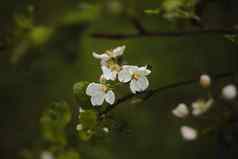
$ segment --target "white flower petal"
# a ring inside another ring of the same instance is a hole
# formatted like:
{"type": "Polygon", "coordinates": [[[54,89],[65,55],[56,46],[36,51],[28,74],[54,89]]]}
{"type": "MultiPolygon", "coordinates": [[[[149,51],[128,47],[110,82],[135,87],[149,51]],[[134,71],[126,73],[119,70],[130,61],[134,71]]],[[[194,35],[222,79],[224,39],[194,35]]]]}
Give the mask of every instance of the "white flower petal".
{"type": "Polygon", "coordinates": [[[139,88],[135,79],[134,79],[132,80],[131,80],[130,84],[130,88],[133,94],[136,94],[137,91],[141,89],[139,88]]]}
{"type": "Polygon", "coordinates": [[[108,59],[101,59],[100,64],[102,66],[107,66],[107,63],[108,59]]]}
{"type": "Polygon", "coordinates": [[[112,71],[113,76],[113,80],[115,80],[117,77],[118,71],[112,71]]]}
{"type": "Polygon", "coordinates": [[[179,104],[176,108],[172,110],[172,114],[177,117],[182,118],[186,117],[189,113],[189,111],[187,105],[183,103],[179,104]]]}
{"type": "Polygon", "coordinates": [[[123,65],[122,68],[127,70],[132,74],[139,69],[138,68],[137,66],[129,65],[123,65]]]}
{"type": "Polygon", "coordinates": [[[195,140],[196,139],[198,135],[197,131],[193,128],[186,126],[182,126],[180,132],[181,130],[181,134],[184,139],[187,140],[192,141],[190,140],[195,140]]]}
{"type": "Polygon", "coordinates": [[[113,52],[113,56],[114,58],[119,56],[123,55],[124,51],[126,47],[126,46],[123,45],[123,46],[118,47],[114,49],[113,48],[112,54],[113,52]]]}
{"type": "Polygon", "coordinates": [[[137,91],[141,92],[146,90],[147,89],[149,85],[149,81],[148,80],[145,76],[141,76],[138,80],[136,80],[137,85],[136,83],[137,87],[139,87],[137,91]]]}
{"type": "Polygon", "coordinates": [[[99,106],[103,104],[105,97],[105,93],[102,93],[98,94],[94,96],[91,97],[91,104],[94,106],[99,106]]]}
{"type": "Polygon", "coordinates": [[[103,85],[96,83],[92,82],[94,83],[90,83],[87,88],[86,90],[86,94],[90,96],[92,96],[98,94],[100,92],[102,92],[102,88],[101,90],[102,86],[103,85]]]}
{"type": "Polygon", "coordinates": [[[118,80],[121,82],[126,83],[130,81],[132,77],[130,73],[127,69],[122,69],[118,74],[118,80]]]}
{"type": "Polygon", "coordinates": [[[112,73],[112,70],[105,66],[100,67],[102,68],[103,76],[106,80],[115,80],[116,78],[117,72],[113,71],[112,73]]]}
{"type": "Polygon", "coordinates": [[[110,58],[107,54],[103,53],[105,54],[98,54],[94,52],[92,53],[93,57],[95,57],[97,59],[101,59],[108,60],[110,58]]]}
{"type": "Polygon", "coordinates": [[[107,80],[111,79],[112,75],[112,73],[111,69],[107,68],[109,67],[103,66],[101,68],[103,73],[103,77],[107,80]]]}
{"type": "Polygon", "coordinates": [[[110,105],[114,104],[115,100],[115,96],[114,92],[110,90],[110,91],[107,92],[105,96],[105,100],[110,104],[112,104],[110,105]]]}
{"type": "Polygon", "coordinates": [[[146,68],[148,67],[144,66],[139,68],[138,69],[138,74],[142,76],[146,76],[150,74],[152,72],[148,69],[146,68]]]}

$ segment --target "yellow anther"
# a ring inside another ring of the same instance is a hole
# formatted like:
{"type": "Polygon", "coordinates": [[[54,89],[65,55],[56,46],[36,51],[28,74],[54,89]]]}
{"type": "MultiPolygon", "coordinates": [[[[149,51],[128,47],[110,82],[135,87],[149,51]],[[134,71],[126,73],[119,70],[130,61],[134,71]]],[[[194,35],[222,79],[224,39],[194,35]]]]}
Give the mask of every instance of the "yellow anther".
{"type": "Polygon", "coordinates": [[[140,77],[140,75],[138,74],[133,74],[133,79],[134,79],[138,80],[140,77]]]}
{"type": "Polygon", "coordinates": [[[101,89],[105,92],[106,92],[108,88],[106,87],[108,86],[102,85],[101,89]]]}

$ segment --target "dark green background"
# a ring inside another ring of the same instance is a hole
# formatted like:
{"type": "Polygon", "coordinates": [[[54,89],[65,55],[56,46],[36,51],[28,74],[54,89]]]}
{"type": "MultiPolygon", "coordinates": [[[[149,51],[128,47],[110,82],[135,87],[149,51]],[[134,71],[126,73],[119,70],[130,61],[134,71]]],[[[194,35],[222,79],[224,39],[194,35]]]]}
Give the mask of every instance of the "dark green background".
{"type": "MultiPolygon", "coordinates": [[[[209,34],[175,37],[151,37],[122,40],[113,40],[93,38],[89,35],[94,32],[132,32],[136,31],[125,16],[112,12],[106,8],[99,8],[113,1],[46,0],[2,0],[0,6],[0,100],[1,111],[0,118],[0,158],[17,158],[19,152],[26,147],[31,147],[39,137],[39,120],[42,110],[52,102],[59,100],[66,100],[73,104],[72,85],[81,80],[95,81],[99,76],[100,72],[99,62],[92,57],[92,51],[98,52],[121,45],[126,45],[125,57],[129,64],[144,65],[148,64],[152,66],[152,73],[150,77],[150,87],[154,88],[181,81],[199,78],[200,73],[208,73],[212,75],[228,72],[237,71],[237,45],[226,39],[223,35],[209,34]],[[36,26],[47,26],[54,27],[60,25],[55,31],[53,36],[41,45],[32,45],[29,39],[24,36],[17,37],[12,34],[16,31],[14,20],[15,16],[24,13],[30,5],[34,6],[33,21],[36,26]],[[83,3],[95,6],[98,10],[94,13],[87,11],[81,20],[74,24],[61,24],[62,17],[71,11],[83,10],[79,5],[83,3]],[[22,45],[23,40],[29,48],[24,51],[24,56],[14,63],[10,62],[17,48],[22,45]]],[[[180,102],[190,103],[202,95],[203,91],[198,84],[194,84],[165,91],[140,104],[124,103],[116,112],[119,119],[125,121],[128,125],[128,132],[116,132],[108,138],[95,142],[83,143],[79,150],[82,158],[97,159],[161,158],[172,159],[181,159],[218,158],[217,140],[215,136],[204,136],[192,143],[183,141],[179,133],[179,127],[183,124],[188,124],[194,127],[201,127],[207,124],[196,121],[181,121],[171,115],[171,110],[180,102]]],[[[122,7],[134,12],[148,30],[157,31],[163,31],[196,28],[187,21],[179,21],[179,26],[174,22],[169,22],[159,16],[143,14],[143,10],[158,7],[162,4],[160,0],[121,0],[122,7]]],[[[205,27],[217,28],[231,27],[237,24],[238,10],[238,2],[234,0],[207,0],[202,10],[201,19],[205,27]]],[[[222,80],[216,82],[216,92],[230,79],[222,80]]],[[[76,105],[74,110],[78,111],[76,105]]]]}

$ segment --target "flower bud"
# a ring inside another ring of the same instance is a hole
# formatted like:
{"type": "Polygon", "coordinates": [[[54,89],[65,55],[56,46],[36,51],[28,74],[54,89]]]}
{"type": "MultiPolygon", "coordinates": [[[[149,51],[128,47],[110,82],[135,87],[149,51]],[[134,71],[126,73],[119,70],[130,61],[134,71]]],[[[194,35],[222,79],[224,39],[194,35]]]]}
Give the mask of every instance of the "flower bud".
{"type": "Polygon", "coordinates": [[[193,128],[186,126],[182,126],[180,132],[181,130],[181,134],[184,139],[189,141],[194,140],[196,139],[198,135],[197,130],[196,130],[193,128]]]}
{"type": "Polygon", "coordinates": [[[79,131],[83,130],[83,125],[82,124],[78,124],[76,127],[76,130],[79,131]]]}
{"type": "Polygon", "coordinates": [[[214,101],[212,98],[207,101],[203,100],[198,100],[192,103],[192,109],[193,107],[192,113],[194,116],[198,116],[203,114],[205,113],[210,109],[214,102],[214,101]]]}
{"type": "Polygon", "coordinates": [[[204,74],[200,76],[200,85],[204,88],[208,88],[211,84],[211,80],[209,75],[205,74],[204,74]]]}
{"type": "Polygon", "coordinates": [[[103,130],[105,133],[109,133],[109,129],[106,127],[104,127],[103,130]]]}
{"type": "Polygon", "coordinates": [[[187,115],[188,117],[189,111],[186,104],[182,103],[180,104],[176,107],[176,108],[172,110],[172,114],[177,117],[182,118],[186,117],[187,115]]]}
{"type": "Polygon", "coordinates": [[[234,99],[237,95],[237,89],[235,85],[231,84],[226,86],[222,89],[222,95],[225,99],[230,100],[234,99]]]}

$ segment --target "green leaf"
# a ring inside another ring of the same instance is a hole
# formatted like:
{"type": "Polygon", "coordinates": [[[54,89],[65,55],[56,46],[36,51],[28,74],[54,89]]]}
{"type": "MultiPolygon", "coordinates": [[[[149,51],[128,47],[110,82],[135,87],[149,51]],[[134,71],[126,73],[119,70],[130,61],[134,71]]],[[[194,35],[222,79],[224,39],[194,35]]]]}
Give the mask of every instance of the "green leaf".
{"type": "Polygon", "coordinates": [[[47,42],[51,36],[53,32],[53,29],[49,27],[43,26],[36,26],[38,27],[33,27],[30,33],[29,32],[30,40],[34,45],[41,45],[47,42]]]}
{"type": "Polygon", "coordinates": [[[238,36],[236,35],[225,35],[224,37],[232,42],[236,44],[238,44],[238,36]]]}
{"type": "Polygon", "coordinates": [[[89,84],[89,82],[87,81],[81,81],[79,82],[74,84],[73,89],[73,93],[75,97],[78,104],[84,109],[92,109],[92,106],[91,105],[89,96],[87,96],[85,92],[86,92],[86,89],[89,84]]]}
{"type": "Polygon", "coordinates": [[[198,2],[198,0],[164,0],[160,8],[152,9],[145,10],[145,13],[150,14],[160,14],[165,18],[169,20],[186,19],[191,19],[200,20],[200,19],[196,14],[195,9],[198,2]]]}
{"type": "Polygon", "coordinates": [[[183,2],[182,0],[165,0],[163,3],[162,8],[167,12],[175,11],[176,10],[185,4],[183,2]]]}
{"type": "Polygon", "coordinates": [[[81,112],[80,115],[80,124],[84,125],[83,126],[83,129],[95,129],[97,124],[97,113],[93,110],[85,110],[85,112],[81,112]]]}
{"type": "Polygon", "coordinates": [[[93,134],[92,132],[84,130],[80,131],[78,133],[80,140],[85,141],[86,141],[90,140],[93,134]]]}
{"type": "Polygon", "coordinates": [[[64,130],[68,123],[70,122],[71,118],[71,111],[69,105],[65,102],[60,102],[52,104],[48,110],[44,112],[40,120],[42,133],[43,137],[48,141],[53,142],[55,142],[63,145],[67,143],[64,130]]]}

